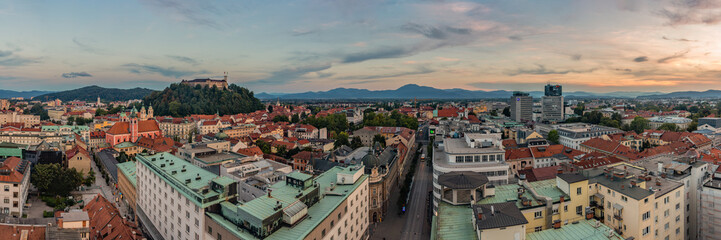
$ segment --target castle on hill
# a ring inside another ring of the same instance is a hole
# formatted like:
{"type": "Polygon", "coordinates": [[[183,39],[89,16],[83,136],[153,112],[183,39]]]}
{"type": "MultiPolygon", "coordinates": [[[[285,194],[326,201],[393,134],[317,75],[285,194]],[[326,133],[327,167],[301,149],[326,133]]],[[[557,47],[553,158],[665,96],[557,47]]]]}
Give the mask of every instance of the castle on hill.
{"type": "Polygon", "coordinates": [[[203,79],[183,80],[182,79],[181,84],[188,85],[194,87],[198,85],[205,87],[205,86],[209,87],[209,88],[214,86],[220,89],[225,89],[228,87],[227,78],[227,73],[222,80],[218,80],[207,78],[203,79]]]}

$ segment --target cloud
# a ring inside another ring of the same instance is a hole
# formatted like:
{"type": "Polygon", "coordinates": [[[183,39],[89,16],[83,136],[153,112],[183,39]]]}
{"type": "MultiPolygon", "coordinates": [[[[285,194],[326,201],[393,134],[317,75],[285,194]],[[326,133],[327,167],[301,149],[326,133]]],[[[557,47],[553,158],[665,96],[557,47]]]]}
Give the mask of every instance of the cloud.
{"type": "Polygon", "coordinates": [[[189,57],[173,55],[167,55],[165,56],[174,60],[186,63],[193,65],[195,65],[199,64],[199,61],[189,57]]]}
{"type": "Polygon", "coordinates": [[[523,75],[543,75],[558,74],[581,73],[586,73],[595,71],[596,69],[594,68],[586,70],[575,70],[571,69],[567,70],[557,70],[547,69],[544,65],[536,64],[537,68],[532,68],[528,69],[520,68],[514,70],[506,71],[506,75],[510,76],[523,75]]]}
{"type": "Polygon", "coordinates": [[[293,30],[292,31],[292,36],[301,36],[306,35],[313,34],[317,32],[316,30],[300,29],[295,29],[293,30]]]}
{"type": "MultiPolygon", "coordinates": [[[[416,69],[411,71],[400,72],[385,74],[363,75],[347,76],[339,77],[335,79],[342,80],[363,80],[382,79],[400,77],[405,76],[426,74],[435,72],[435,70],[424,66],[421,66],[416,69]]],[[[363,81],[366,82],[368,81],[363,81]]]]}
{"type": "Polygon", "coordinates": [[[301,65],[299,66],[287,67],[270,73],[270,76],[262,79],[254,80],[253,83],[262,84],[280,84],[290,82],[295,80],[309,73],[317,73],[317,77],[326,78],[328,73],[318,73],[324,70],[330,69],[332,65],[329,63],[323,63],[321,64],[301,65]]]}
{"type": "Polygon", "coordinates": [[[432,26],[413,23],[407,23],[400,28],[405,31],[420,34],[428,38],[433,39],[447,39],[453,35],[467,35],[471,33],[471,30],[467,28],[459,28],[447,26],[436,27],[432,26]]]}
{"type": "Polygon", "coordinates": [[[138,74],[149,73],[153,73],[168,77],[180,78],[181,77],[194,75],[201,74],[206,74],[210,72],[203,70],[195,71],[179,70],[175,68],[171,67],[167,68],[154,65],[140,64],[131,63],[129,64],[125,64],[121,66],[129,71],[129,72],[138,74]]]}
{"type": "Polygon", "coordinates": [[[0,57],[6,57],[12,55],[13,52],[11,51],[4,51],[0,50],[0,57]]]}
{"type": "Polygon", "coordinates": [[[163,12],[174,20],[188,23],[196,25],[211,27],[211,28],[220,29],[220,24],[215,20],[210,17],[219,14],[220,10],[214,6],[210,2],[204,1],[180,0],[143,0],[144,3],[153,8],[163,12]]]}
{"type": "Polygon", "coordinates": [[[671,6],[666,6],[656,13],[667,20],[667,25],[675,26],[680,25],[695,25],[700,24],[713,25],[721,23],[721,5],[721,1],[715,0],[677,0],[672,2],[671,6]]]}
{"type": "Polygon", "coordinates": [[[61,76],[64,78],[69,78],[86,77],[92,77],[92,75],[86,72],[71,72],[69,73],[63,73],[61,76]]]}
{"type": "Polygon", "coordinates": [[[361,62],[374,59],[384,59],[404,57],[414,55],[416,52],[416,50],[412,48],[400,47],[382,47],[376,49],[360,52],[348,54],[341,57],[341,63],[354,63],[361,62]]]}
{"type": "Polygon", "coordinates": [[[644,62],[648,61],[648,57],[646,56],[641,56],[634,58],[633,61],[636,62],[644,62]]]}
{"type": "Polygon", "coordinates": [[[39,62],[39,60],[37,59],[18,57],[12,57],[10,58],[4,59],[0,59],[0,66],[23,66],[28,64],[35,63],[39,62]]]}
{"type": "Polygon", "coordinates": [[[580,61],[582,57],[582,55],[580,54],[572,54],[571,53],[570,58],[575,61],[580,61]]]}
{"type": "Polygon", "coordinates": [[[86,52],[99,54],[100,53],[104,52],[103,51],[86,43],[81,42],[81,41],[76,38],[73,38],[73,43],[74,43],[82,50],[86,52]]]}
{"type": "Polygon", "coordinates": [[[671,61],[675,59],[682,58],[689,52],[689,50],[685,50],[673,54],[673,55],[659,59],[657,62],[660,63],[666,63],[671,61]]]}
{"type": "Polygon", "coordinates": [[[639,11],[641,7],[638,5],[640,4],[638,0],[616,0],[617,8],[620,10],[633,12],[637,12],[639,11]]]}
{"type": "Polygon", "coordinates": [[[669,38],[665,36],[662,36],[662,39],[671,41],[688,42],[697,42],[697,40],[691,40],[684,38],[669,38]]]}

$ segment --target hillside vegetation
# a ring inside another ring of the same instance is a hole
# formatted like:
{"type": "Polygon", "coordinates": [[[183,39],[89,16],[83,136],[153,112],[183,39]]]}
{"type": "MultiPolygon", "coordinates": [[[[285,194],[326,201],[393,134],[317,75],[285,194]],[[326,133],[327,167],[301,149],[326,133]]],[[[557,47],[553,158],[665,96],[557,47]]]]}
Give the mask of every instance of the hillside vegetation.
{"type": "Polygon", "coordinates": [[[151,93],[154,90],[143,88],[122,89],[112,88],[105,88],[94,85],[71,90],[51,93],[38,96],[33,99],[37,100],[46,101],[58,99],[65,101],[79,100],[92,102],[96,101],[99,96],[102,101],[125,101],[135,99],[142,99],[151,93]]]}
{"type": "Polygon", "coordinates": [[[175,117],[186,116],[192,114],[212,114],[219,113],[220,115],[244,113],[252,112],[257,110],[264,109],[264,105],[256,98],[252,92],[245,88],[232,84],[226,89],[211,88],[198,86],[193,87],[186,85],[174,83],[162,91],[156,91],[144,98],[144,104],[153,106],[155,115],[160,116],[170,115],[175,117]]]}

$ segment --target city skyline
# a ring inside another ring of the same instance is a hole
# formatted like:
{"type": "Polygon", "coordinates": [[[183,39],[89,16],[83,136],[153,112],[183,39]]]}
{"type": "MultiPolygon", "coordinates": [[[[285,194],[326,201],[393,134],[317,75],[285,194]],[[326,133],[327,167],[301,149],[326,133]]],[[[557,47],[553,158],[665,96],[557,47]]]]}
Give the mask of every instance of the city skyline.
{"type": "Polygon", "coordinates": [[[407,2],[365,1],[361,3],[342,1],[297,1],[279,4],[256,2],[236,3],[149,0],[117,3],[97,2],[85,4],[54,1],[41,3],[20,1],[0,2],[0,25],[8,33],[0,40],[0,90],[65,90],[90,85],[125,88],[140,87],[160,89],[180,80],[206,77],[221,78],[224,72],[229,72],[229,81],[257,92],[287,92],[323,91],[336,88],[395,89],[408,83],[444,89],[495,90],[539,91],[546,82],[562,84],[566,91],[612,92],[617,91],[671,91],[716,89],[721,75],[721,51],[720,32],[714,30],[721,21],[721,3],[714,1],[561,1],[545,2],[523,1],[429,1],[407,2]]]}

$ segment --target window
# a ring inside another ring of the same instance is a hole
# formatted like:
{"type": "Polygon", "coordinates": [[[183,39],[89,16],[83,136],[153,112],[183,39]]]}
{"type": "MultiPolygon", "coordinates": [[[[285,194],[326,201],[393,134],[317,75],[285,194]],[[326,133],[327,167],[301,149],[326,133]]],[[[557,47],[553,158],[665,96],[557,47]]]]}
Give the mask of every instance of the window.
{"type": "Polygon", "coordinates": [[[680,220],[680,215],[676,217],[676,222],[679,222],[680,220]]]}
{"type": "Polygon", "coordinates": [[[679,234],[680,232],[680,228],[677,228],[676,230],[676,234],[679,234]]]}
{"type": "Polygon", "coordinates": [[[208,226],[207,231],[209,234],[212,234],[212,227],[210,226],[208,226]]]}
{"type": "Polygon", "coordinates": [[[568,205],[564,206],[564,212],[568,212],[568,206],[566,206],[568,205]]]}
{"type": "Polygon", "coordinates": [[[642,232],[642,236],[643,234],[644,236],[648,234],[650,231],[650,230],[648,226],[644,228],[642,232]]]}
{"type": "Polygon", "coordinates": [[[8,192],[10,189],[11,188],[7,185],[4,186],[4,191],[8,192]]]}
{"type": "Polygon", "coordinates": [[[219,233],[217,233],[217,240],[222,240],[222,235],[219,233]]]}
{"type": "Polygon", "coordinates": [[[582,189],[583,188],[579,187],[577,189],[577,195],[581,195],[582,193],[582,189]]]}
{"type": "Polygon", "coordinates": [[[666,223],[664,226],[665,229],[668,229],[669,227],[669,223],[666,223]]]}
{"type": "Polygon", "coordinates": [[[621,196],[621,199],[626,202],[628,201],[628,198],[625,196],[621,196]]]}
{"type": "Polygon", "coordinates": [[[669,210],[668,209],[664,211],[664,217],[670,216],[669,215],[669,210]]]}
{"type": "Polygon", "coordinates": [[[555,215],[559,213],[558,209],[556,208],[555,207],[552,211],[552,214],[555,215]]]}
{"type": "Polygon", "coordinates": [[[642,220],[644,220],[644,221],[650,218],[650,211],[648,211],[642,215],[642,220]]]}
{"type": "Polygon", "coordinates": [[[534,217],[537,218],[535,219],[542,218],[542,211],[538,211],[534,213],[534,217]]]}
{"type": "Polygon", "coordinates": [[[542,231],[542,227],[540,226],[536,227],[534,229],[535,232],[539,232],[542,231]]]}
{"type": "Polygon", "coordinates": [[[576,212],[578,215],[582,215],[582,206],[577,206],[576,208],[576,212]]]}
{"type": "Polygon", "coordinates": [[[677,203],[675,207],[676,210],[679,210],[680,208],[680,203],[677,203]]]}

